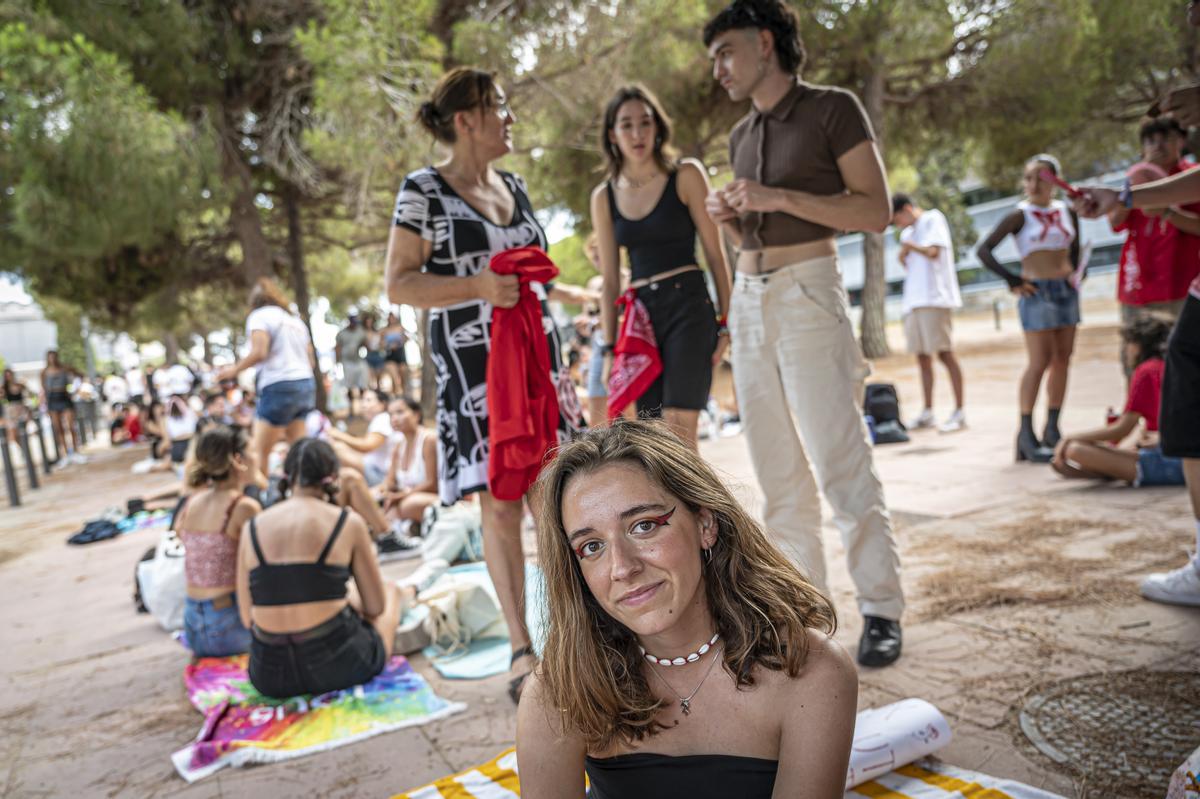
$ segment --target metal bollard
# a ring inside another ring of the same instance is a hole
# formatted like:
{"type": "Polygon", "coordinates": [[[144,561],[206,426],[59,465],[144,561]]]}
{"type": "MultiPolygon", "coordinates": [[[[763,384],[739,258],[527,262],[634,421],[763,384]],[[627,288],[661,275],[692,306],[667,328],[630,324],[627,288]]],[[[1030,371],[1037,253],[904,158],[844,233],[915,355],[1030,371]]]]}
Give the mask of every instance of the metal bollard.
{"type": "Polygon", "coordinates": [[[52,462],[48,456],[44,433],[41,423],[41,419],[40,414],[34,416],[33,419],[42,460],[43,469],[46,474],[50,474],[52,465],[52,462]]]}
{"type": "Polygon", "coordinates": [[[994,325],[996,332],[1001,330],[1001,300],[993,300],[992,307],[993,307],[994,325]]]}
{"type": "Polygon", "coordinates": [[[23,421],[19,423],[18,434],[18,440],[21,451],[26,464],[31,489],[37,489],[40,487],[36,465],[33,460],[28,434],[27,423],[23,421]]]}
{"type": "Polygon", "coordinates": [[[3,462],[6,485],[10,504],[13,508],[21,505],[16,474],[13,465],[7,435],[7,425],[0,425],[0,432],[3,436],[2,442],[3,446],[3,462]]]}

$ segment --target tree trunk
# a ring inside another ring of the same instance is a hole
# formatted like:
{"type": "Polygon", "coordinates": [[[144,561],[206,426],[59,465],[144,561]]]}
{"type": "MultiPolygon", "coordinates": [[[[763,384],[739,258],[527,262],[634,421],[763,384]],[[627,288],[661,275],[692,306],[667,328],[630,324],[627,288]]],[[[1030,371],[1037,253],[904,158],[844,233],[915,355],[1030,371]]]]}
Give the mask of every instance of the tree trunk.
{"type": "MultiPolygon", "coordinates": [[[[861,319],[860,336],[863,353],[868,358],[878,358],[886,356],[890,353],[886,337],[885,303],[887,291],[884,258],[884,243],[882,234],[866,232],[863,240],[864,281],[861,298],[862,315],[861,319]]],[[[884,76],[883,67],[877,58],[872,71],[865,81],[862,100],[867,114],[875,133],[878,146],[882,152],[884,144],[884,76]]]]}
{"type": "Polygon", "coordinates": [[[241,247],[244,279],[248,286],[260,278],[273,276],[273,261],[271,247],[263,231],[261,217],[255,201],[257,193],[249,166],[245,161],[238,145],[240,134],[235,125],[229,120],[219,116],[219,134],[221,138],[221,148],[222,170],[234,192],[230,205],[229,224],[241,247]]]}
{"type": "MultiPolygon", "coordinates": [[[[291,281],[296,298],[296,303],[302,320],[310,336],[310,342],[313,338],[310,311],[310,298],[306,272],[304,264],[303,238],[298,191],[293,184],[284,184],[283,198],[288,226],[287,251],[291,281]]],[[[325,413],[327,400],[323,378],[318,359],[313,368],[316,390],[316,407],[325,413]]]]}
{"type": "Polygon", "coordinates": [[[166,331],[162,337],[162,341],[165,352],[165,364],[175,363],[178,359],[180,349],[178,340],[175,334],[170,331],[166,331]]]}

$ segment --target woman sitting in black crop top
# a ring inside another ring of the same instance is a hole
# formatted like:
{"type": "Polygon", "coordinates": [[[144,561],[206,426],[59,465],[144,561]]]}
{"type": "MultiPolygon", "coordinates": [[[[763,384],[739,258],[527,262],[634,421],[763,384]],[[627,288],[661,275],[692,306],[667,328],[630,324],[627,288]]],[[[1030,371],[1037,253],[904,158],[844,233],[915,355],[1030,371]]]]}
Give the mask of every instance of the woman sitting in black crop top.
{"type": "Polygon", "coordinates": [[[619,249],[626,248],[631,266],[630,288],[647,310],[662,363],[662,373],[637,400],[639,415],[661,416],[679,435],[696,447],[699,411],[707,405],[714,366],[719,363],[729,341],[725,322],[729,305],[730,275],[716,226],[704,211],[709,182],[702,163],[691,158],[676,162],[670,146],[670,123],[654,96],[639,85],[620,89],[606,107],[601,145],[607,161],[608,179],[594,190],[591,199],[591,216],[599,247],[603,294],[600,313],[608,352],[617,340],[617,301],[620,294],[619,249]],[[720,310],[714,310],[708,287],[696,256],[697,233],[714,282],[720,310]]]}
{"type": "Polygon", "coordinates": [[[237,598],[242,621],[252,632],[248,673],[255,688],[265,696],[280,697],[325,693],[365,683],[382,671],[390,656],[405,597],[396,585],[384,582],[366,523],[356,513],[333,504],[340,465],[329,443],[314,439],[301,439],[291,447],[284,465],[284,493],[291,495],[249,522],[240,539],[237,576],[237,598]]]}
{"type": "Polygon", "coordinates": [[[805,579],[702,460],[660,422],[618,420],[609,428],[594,428],[563,447],[538,480],[538,550],[548,593],[547,636],[542,662],[527,685],[518,712],[517,746],[522,798],[583,798],[585,771],[591,782],[589,798],[664,797],[761,799],[774,796],[830,799],[843,796],[856,713],[857,673],[846,651],[829,637],[836,623],[832,604],[805,579]]]}

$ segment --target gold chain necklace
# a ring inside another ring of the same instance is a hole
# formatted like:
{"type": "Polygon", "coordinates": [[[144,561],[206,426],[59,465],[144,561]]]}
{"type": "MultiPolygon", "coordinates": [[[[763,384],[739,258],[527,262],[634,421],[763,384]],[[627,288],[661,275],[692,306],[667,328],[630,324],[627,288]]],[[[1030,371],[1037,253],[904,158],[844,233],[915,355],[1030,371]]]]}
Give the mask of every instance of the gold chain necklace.
{"type": "Polygon", "coordinates": [[[686,697],[681,696],[651,665],[650,670],[679,700],[682,712],[685,716],[690,715],[690,704],[708,678],[715,664],[720,658],[723,647],[716,649],[703,678],[694,690],[686,697]]]}

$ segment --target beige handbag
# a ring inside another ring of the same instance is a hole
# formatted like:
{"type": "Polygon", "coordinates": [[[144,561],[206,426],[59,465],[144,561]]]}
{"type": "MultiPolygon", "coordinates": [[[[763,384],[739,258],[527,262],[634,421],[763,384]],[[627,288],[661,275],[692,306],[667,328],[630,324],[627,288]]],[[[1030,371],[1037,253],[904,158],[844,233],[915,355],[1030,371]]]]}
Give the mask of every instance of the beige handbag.
{"type": "Polygon", "coordinates": [[[496,600],[485,588],[475,582],[460,582],[441,587],[434,586],[430,591],[422,595],[419,600],[428,610],[428,615],[424,621],[424,629],[428,633],[431,643],[443,656],[452,654],[466,648],[475,638],[490,637],[507,637],[508,632],[496,600]]]}

